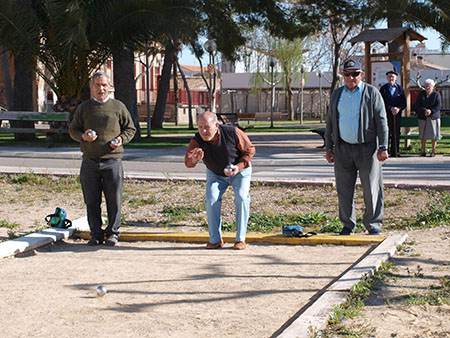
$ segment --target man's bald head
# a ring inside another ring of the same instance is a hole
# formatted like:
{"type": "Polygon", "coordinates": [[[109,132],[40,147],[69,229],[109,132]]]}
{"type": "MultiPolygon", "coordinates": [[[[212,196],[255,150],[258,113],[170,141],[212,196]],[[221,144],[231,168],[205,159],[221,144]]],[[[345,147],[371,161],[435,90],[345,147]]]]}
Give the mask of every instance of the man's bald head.
{"type": "Polygon", "coordinates": [[[206,111],[198,116],[197,124],[199,133],[202,139],[207,142],[212,140],[216,134],[218,129],[219,125],[216,114],[208,111],[206,111]]]}
{"type": "Polygon", "coordinates": [[[216,114],[209,111],[205,111],[198,116],[198,120],[200,120],[209,121],[213,123],[217,123],[218,122],[216,114]]]}

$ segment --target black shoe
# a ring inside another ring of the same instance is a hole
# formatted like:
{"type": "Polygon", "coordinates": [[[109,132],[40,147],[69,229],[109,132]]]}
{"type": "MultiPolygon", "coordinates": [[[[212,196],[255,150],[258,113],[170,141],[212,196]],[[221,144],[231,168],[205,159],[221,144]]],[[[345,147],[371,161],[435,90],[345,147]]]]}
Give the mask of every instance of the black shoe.
{"type": "Polygon", "coordinates": [[[423,151],[420,155],[420,157],[426,157],[426,153],[424,152],[423,151]]]}
{"type": "Polygon", "coordinates": [[[353,231],[348,228],[344,227],[340,232],[339,235],[350,235],[352,232],[353,231]]]}
{"type": "Polygon", "coordinates": [[[105,242],[105,245],[108,246],[115,246],[118,242],[118,236],[114,234],[112,235],[110,235],[105,242]]]}
{"type": "Polygon", "coordinates": [[[91,238],[88,242],[87,245],[90,246],[95,246],[100,245],[104,242],[95,238],[91,238]]]}

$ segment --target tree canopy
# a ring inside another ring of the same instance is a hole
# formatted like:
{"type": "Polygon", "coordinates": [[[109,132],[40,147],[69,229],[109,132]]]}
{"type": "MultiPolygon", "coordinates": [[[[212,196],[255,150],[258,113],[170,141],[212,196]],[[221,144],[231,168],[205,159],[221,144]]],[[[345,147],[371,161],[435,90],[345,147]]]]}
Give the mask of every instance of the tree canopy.
{"type": "Polygon", "coordinates": [[[16,57],[35,57],[44,67],[35,66],[35,70],[51,87],[59,97],[66,96],[80,99],[87,86],[89,76],[103,64],[111,55],[112,47],[141,43],[143,34],[148,39],[155,39],[162,34],[171,31],[172,21],[187,11],[186,7],[169,8],[165,5],[173,1],[152,1],[134,0],[128,1],[112,0],[108,1],[94,0],[3,0],[0,4],[0,42],[13,52],[16,57]]]}
{"type": "Polygon", "coordinates": [[[400,20],[415,28],[432,28],[440,34],[443,50],[450,48],[450,1],[446,0],[426,0],[422,1],[408,0],[377,0],[375,3],[381,12],[377,14],[383,18],[400,20]]]}

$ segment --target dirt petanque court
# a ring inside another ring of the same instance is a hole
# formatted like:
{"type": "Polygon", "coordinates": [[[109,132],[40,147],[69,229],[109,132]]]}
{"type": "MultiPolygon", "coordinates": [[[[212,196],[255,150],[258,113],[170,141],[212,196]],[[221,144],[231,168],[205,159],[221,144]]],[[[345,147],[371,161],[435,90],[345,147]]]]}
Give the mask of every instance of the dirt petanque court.
{"type": "MultiPolygon", "coordinates": [[[[204,220],[204,211],[198,207],[203,200],[199,185],[190,182],[182,183],[128,181],[124,193],[124,225],[121,239],[116,247],[88,247],[85,239],[68,238],[18,254],[1,259],[0,318],[0,337],[209,337],[213,336],[236,337],[271,337],[295,328],[299,313],[303,317],[319,302],[323,292],[347,296],[348,288],[328,291],[337,284],[336,279],[357,283],[358,279],[341,275],[348,269],[359,271],[359,265],[353,266],[363,256],[373,257],[383,243],[372,251],[375,244],[348,246],[335,244],[297,245],[250,242],[246,250],[236,252],[228,241],[221,250],[204,250],[207,237],[196,243],[157,241],[126,241],[125,234],[139,233],[172,235],[176,233],[187,235],[200,232],[207,236],[204,220]],[[191,208],[199,211],[176,221],[163,213],[165,208],[184,205],[188,199],[191,208]],[[101,285],[107,287],[107,294],[99,299],[95,289],[101,285]]],[[[391,223],[414,221],[417,214],[431,212],[426,207],[428,201],[432,201],[436,211],[440,200],[446,200],[446,193],[424,190],[386,189],[386,237],[408,236],[404,244],[392,247],[396,252],[392,258],[394,269],[380,289],[374,289],[357,319],[344,318],[341,324],[348,329],[366,332],[360,337],[450,337],[448,296],[449,252],[450,231],[447,225],[434,228],[390,230],[391,223]],[[407,305],[404,301],[415,295],[425,296],[439,289],[442,305],[420,304],[407,305]]],[[[71,179],[60,192],[63,181],[32,176],[35,181],[11,184],[6,177],[0,191],[3,223],[13,228],[0,227],[0,248],[11,242],[26,244],[24,237],[9,241],[10,233],[21,235],[39,230],[46,215],[54,211],[54,206],[63,206],[72,220],[83,218],[85,212],[79,188],[71,179]]],[[[252,189],[253,212],[274,215],[286,213],[304,215],[325,212],[331,215],[337,209],[336,196],[329,187],[280,187],[256,185],[252,189]]],[[[232,198],[224,196],[224,220],[229,220],[233,214],[232,198]]],[[[327,236],[340,240],[340,235],[320,232],[316,237],[327,236]]],[[[378,236],[358,234],[350,237],[360,240],[378,236]]],[[[322,335],[297,335],[291,337],[318,337],[322,335]]],[[[278,235],[281,230],[276,229],[266,236],[278,235]]],[[[331,311],[322,311],[325,321],[331,311]]],[[[248,237],[262,235],[250,231],[248,237]]]]}
{"type": "Polygon", "coordinates": [[[0,337],[206,337],[218,336],[233,337],[269,337],[294,315],[317,293],[343,272],[368,250],[369,246],[348,246],[326,245],[307,246],[260,244],[250,244],[245,251],[231,250],[232,244],[227,243],[222,250],[204,250],[204,244],[158,242],[121,242],[115,247],[87,247],[84,240],[67,239],[35,250],[2,260],[2,272],[0,337]],[[107,294],[103,297],[97,297],[96,288],[100,285],[107,287],[107,294]]]}

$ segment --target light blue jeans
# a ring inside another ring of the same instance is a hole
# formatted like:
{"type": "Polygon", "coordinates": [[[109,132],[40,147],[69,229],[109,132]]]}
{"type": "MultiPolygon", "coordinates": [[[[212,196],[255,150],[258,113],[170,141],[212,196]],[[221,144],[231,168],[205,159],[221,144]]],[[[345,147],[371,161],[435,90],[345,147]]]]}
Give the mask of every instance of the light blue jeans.
{"type": "Polygon", "coordinates": [[[234,191],[234,199],[237,231],[236,234],[236,241],[245,241],[247,227],[250,209],[250,196],[249,194],[252,169],[253,168],[249,167],[239,172],[238,175],[226,177],[217,175],[208,168],[206,174],[206,197],[205,204],[206,208],[210,243],[217,243],[221,241],[222,218],[221,214],[222,196],[225,192],[228,186],[232,186],[234,191]]]}

